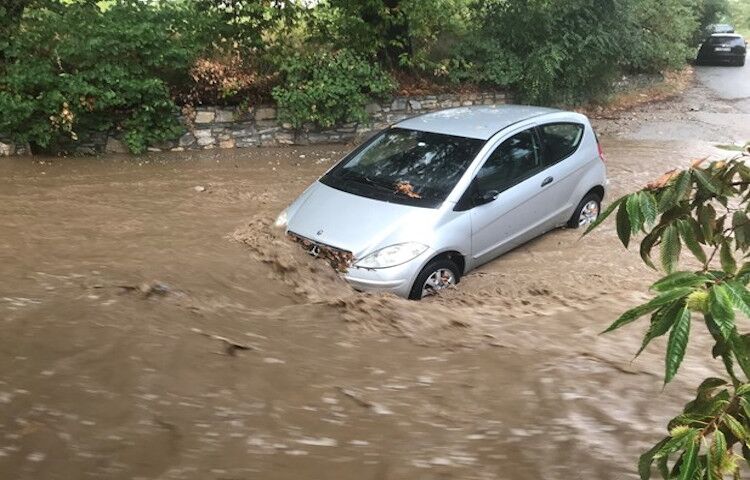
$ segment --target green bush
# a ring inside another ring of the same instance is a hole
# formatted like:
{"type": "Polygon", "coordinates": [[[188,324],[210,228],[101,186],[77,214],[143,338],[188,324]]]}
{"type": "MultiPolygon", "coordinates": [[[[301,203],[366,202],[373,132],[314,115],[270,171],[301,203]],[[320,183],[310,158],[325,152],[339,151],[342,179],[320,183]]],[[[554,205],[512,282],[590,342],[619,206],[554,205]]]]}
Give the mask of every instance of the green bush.
{"type": "Polygon", "coordinates": [[[330,127],[338,123],[366,120],[365,106],[374,97],[382,96],[394,89],[394,83],[378,64],[346,50],[335,52],[321,52],[289,57],[281,66],[281,71],[284,76],[283,82],[273,89],[273,98],[278,102],[280,119],[298,127],[308,122],[317,124],[323,127],[330,127]]]}
{"type": "Polygon", "coordinates": [[[617,62],[622,53],[618,48],[622,27],[628,16],[623,2],[608,0],[570,0],[566,2],[543,0],[516,1],[493,0],[477,4],[473,16],[478,27],[466,40],[457,46],[456,56],[463,67],[449,75],[461,81],[474,79],[479,82],[501,87],[513,86],[523,101],[541,103],[560,103],[591,95],[606,89],[617,72],[617,62]]]}
{"type": "Polygon", "coordinates": [[[315,41],[330,45],[334,48],[345,47],[365,56],[377,58],[387,68],[402,68],[428,71],[434,62],[434,51],[440,49],[442,40],[450,36],[460,35],[464,29],[471,0],[322,0],[311,12],[311,35],[315,41]]]}
{"type": "Polygon", "coordinates": [[[594,98],[609,91],[615,77],[624,72],[654,72],[682,66],[689,55],[691,38],[699,29],[699,18],[715,18],[718,0],[533,0],[523,1],[489,0],[474,4],[472,23],[479,26],[455,45],[453,58],[448,61],[444,69],[448,77],[457,82],[472,81],[499,87],[512,87],[523,101],[538,103],[568,103],[594,98]]]}
{"type": "Polygon", "coordinates": [[[189,9],[180,3],[158,5],[132,0],[118,0],[104,11],[91,3],[73,3],[61,8],[34,8],[24,14],[22,26],[6,48],[4,65],[0,65],[0,132],[20,143],[30,142],[36,149],[67,150],[72,143],[93,133],[120,130],[127,145],[134,152],[141,152],[150,144],[179,136],[181,129],[175,116],[176,108],[169,91],[188,82],[187,70],[200,49],[195,21],[189,9]]]}
{"type": "Polygon", "coordinates": [[[637,0],[631,10],[630,28],[628,28],[622,65],[627,69],[639,72],[657,72],[667,69],[679,68],[685,64],[686,59],[693,56],[691,52],[693,40],[700,30],[699,16],[704,4],[703,0],[637,0]]]}

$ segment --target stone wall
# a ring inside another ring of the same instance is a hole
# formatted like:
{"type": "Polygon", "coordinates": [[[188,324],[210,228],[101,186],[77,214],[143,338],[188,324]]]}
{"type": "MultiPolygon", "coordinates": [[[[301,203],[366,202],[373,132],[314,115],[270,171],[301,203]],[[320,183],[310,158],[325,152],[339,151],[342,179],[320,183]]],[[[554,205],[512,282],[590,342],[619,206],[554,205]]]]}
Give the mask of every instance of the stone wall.
{"type": "MultiPolygon", "coordinates": [[[[370,119],[366,122],[345,124],[329,129],[320,129],[311,124],[295,130],[290,124],[281,123],[277,118],[277,109],[273,106],[258,106],[244,110],[215,107],[199,107],[179,118],[189,131],[177,140],[149,147],[149,151],[177,151],[222,148],[238,148],[266,146],[325,144],[350,142],[405,118],[440,109],[462,106],[506,104],[506,94],[494,92],[447,94],[402,97],[396,97],[386,102],[372,103],[365,107],[370,119]]],[[[113,153],[124,153],[128,150],[118,138],[104,135],[81,145],[76,151],[81,154],[108,152],[113,153]]],[[[0,142],[0,156],[29,153],[29,148],[0,142]]]]}

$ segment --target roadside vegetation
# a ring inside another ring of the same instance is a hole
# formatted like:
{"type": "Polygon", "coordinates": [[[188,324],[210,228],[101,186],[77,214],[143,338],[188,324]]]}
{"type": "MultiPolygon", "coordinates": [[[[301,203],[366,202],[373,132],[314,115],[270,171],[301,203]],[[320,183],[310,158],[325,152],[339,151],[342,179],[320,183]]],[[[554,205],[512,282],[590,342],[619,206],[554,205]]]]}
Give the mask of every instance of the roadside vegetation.
{"type": "Polygon", "coordinates": [[[750,3],[745,0],[729,0],[729,5],[730,19],[736,28],[737,32],[746,37],[750,36],[750,3]]]}
{"type": "Polygon", "coordinates": [[[707,378],[699,386],[695,397],[667,426],[668,434],[640,458],[638,467],[641,479],[649,479],[656,468],[664,478],[719,480],[728,477],[740,478],[741,463],[750,462],[750,334],[741,330],[740,316],[750,316],[750,263],[747,258],[750,245],[750,169],[745,162],[750,152],[748,144],[740,155],[728,160],[708,163],[699,159],[687,170],[669,172],[643,189],[615,200],[586,233],[615,213],[617,235],[627,249],[635,236],[640,238],[640,254],[644,263],[665,275],[651,286],[654,296],[651,300],[624,313],[604,333],[616,330],[647,316],[651,318],[637,356],[656,338],[666,335],[665,385],[674,378],[685,356],[692,330],[702,323],[715,343],[710,354],[724,363],[725,375],[720,378],[707,378]]]}
{"type": "Polygon", "coordinates": [[[0,8],[0,135],[38,150],[64,151],[72,144],[98,132],[119,131],[132,152],[181,134],[176,116],[181,108],[204,104],[251,105],[261,102],[276,102],[282,118],[296,126],[315,124],[324,126],[363,119],[369,99],[396,93],[429,93],[482,88],[509,89],[518,101],[545,104],[579,103],[608,93],[615,79],[624,74],[679,69],[693,53],[703,27],[729,14],[730,0],[362,0],[283,1],[279,0],[6,0],[0,8]]]}

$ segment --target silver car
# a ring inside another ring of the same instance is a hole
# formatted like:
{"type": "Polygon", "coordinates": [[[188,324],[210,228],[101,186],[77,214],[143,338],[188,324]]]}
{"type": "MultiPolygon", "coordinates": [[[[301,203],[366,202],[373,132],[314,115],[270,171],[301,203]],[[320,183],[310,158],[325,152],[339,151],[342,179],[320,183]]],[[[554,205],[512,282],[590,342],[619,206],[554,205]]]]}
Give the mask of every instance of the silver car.
{"type": "Polygon", "coordinates": [[[384,130],[356,149],[305,190],[278,218],[275,224],[302,243],[311,254],[328,258],[339,267],[344,277],[355,289],[386,291],[417,300],[459,283],[460,277],[478,266],[550,230],[564,225],[574,228],[589,224],[598,217],[607,182],[605,166],[598,140],[587,118],[580,114],[539,107],[509,105],[447,109],[407,119],[384,130]]]}

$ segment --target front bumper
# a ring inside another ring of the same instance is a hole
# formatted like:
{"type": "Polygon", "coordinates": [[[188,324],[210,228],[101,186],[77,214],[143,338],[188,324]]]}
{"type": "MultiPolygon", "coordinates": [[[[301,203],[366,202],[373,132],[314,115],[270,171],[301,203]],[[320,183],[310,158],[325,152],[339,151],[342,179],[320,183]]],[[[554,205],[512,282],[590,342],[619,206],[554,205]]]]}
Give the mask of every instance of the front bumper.
{"type": "Polygon", "coordinates": [[[368,291],[389,292],[403,297],[408,298],[415,280],[421,271],[427,260],[432,257],[432,251],[429,249],[416,258],[404,264],[393,267],[378,269],[369,269],[353,266],[349,268],[343,277],[353,288],[359,291],[368,291]]]}

